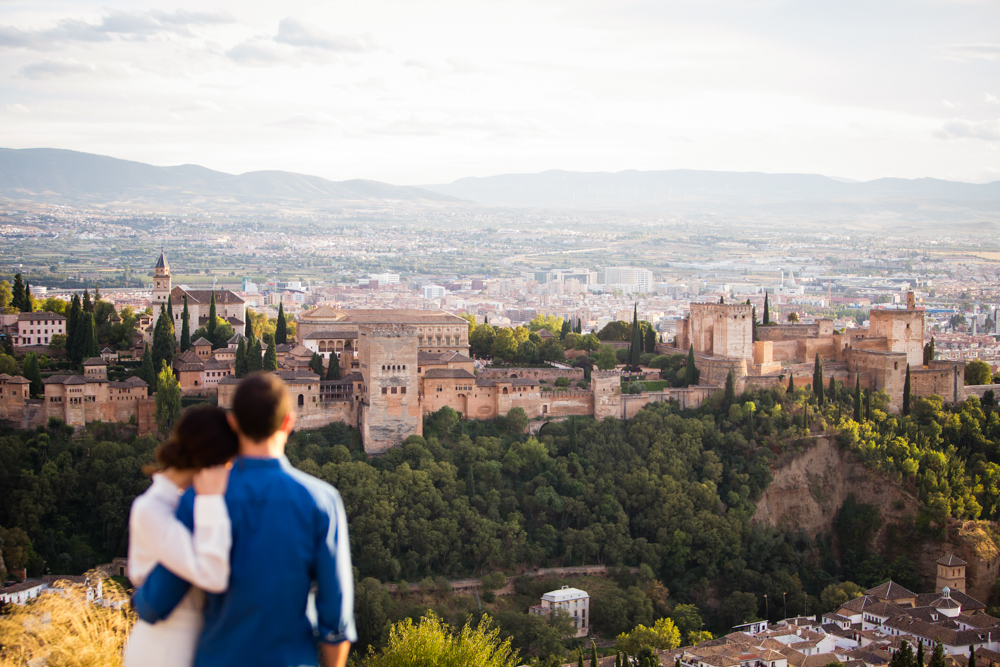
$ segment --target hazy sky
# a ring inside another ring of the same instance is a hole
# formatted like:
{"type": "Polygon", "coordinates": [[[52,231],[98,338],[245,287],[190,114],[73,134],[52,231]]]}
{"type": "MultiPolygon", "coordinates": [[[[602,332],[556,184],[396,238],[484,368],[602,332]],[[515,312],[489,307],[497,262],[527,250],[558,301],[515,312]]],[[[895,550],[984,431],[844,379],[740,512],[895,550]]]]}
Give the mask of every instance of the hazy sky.
{"type": "Polygon", "coordinates": [[[421,0],[178,2],[0,0],[0,146],[69,148],[158,164],[194,163],[234,173],[260,169],[286,169],[338,179],[371,178],[401,184],[446,182],[464,176],[560,169],[596,171],[685,168],[780,172],[811,172],[858,179],[929,176],[974,181],[1000,180],[1000,3],[996,0],[613,0],[421,0]]]}

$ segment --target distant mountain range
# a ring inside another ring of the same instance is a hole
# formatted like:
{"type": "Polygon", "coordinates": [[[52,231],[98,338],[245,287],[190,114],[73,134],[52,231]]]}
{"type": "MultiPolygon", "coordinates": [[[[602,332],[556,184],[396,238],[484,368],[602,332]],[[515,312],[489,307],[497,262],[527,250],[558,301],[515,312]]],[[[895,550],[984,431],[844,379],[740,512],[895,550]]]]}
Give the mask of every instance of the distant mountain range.
{"type": "Polygon", "coordinates": [[[974,184],[927,178],[914,179],[884,178],[862,183],[809,174],[770,174],[755,172],[729,172],[692,170],[597,172],[577,172],[550,170],[541,173],[462,178],[449,184],[422,186],[427,190],[488,205],[564,208],[686,208],[690,205],[707,203],[761,205],[777,203],[834,202],[859,202],[877,200],[945,200],[959,202],[1000,202],[1000,181],[984,184],[974,184]]]}
{"type": "Polygon", "coordinates": [[[322,206],[375,200],[432,201],[440,202],[455,201],[451,196],[415,188],[366,180],[330,181],[319,177],[280,171],[259,171],[233,175],[194,165],[163,167],[87,153],[51,148],[23,149],[0,149],[0,197],[22,200],[80,204],[116,204],[146,205],[155,204],[200,208],[216,208],[221,205],[322,206]]]}
{"type": "Polygon", "coordinates": [[[1000,232],[1000,182],[974,184],[927,178],[909,180],[890,177],[861,183],[818,175],[682,170],[660,171],[582,172],[559,171],[464,178],[449,184],[407,187],[366,180],[330,181],[323,178],[281,171],[260,171],[233,175],[194,165],[162,167],[86,153],[57,149],[0,149],[0,198],[68,204],[240,212],[304,209],[317,211],[389,201],[420,205],[479,205],[514,208],[583,209],[598,212],[633,211],[658,215],[711,216],[721,221],[757,220],[765,224],[818,230],[839,229],[877,229],[902,234],[912,233],[931,234],[963,230],[977,234],[1000,232]]]}

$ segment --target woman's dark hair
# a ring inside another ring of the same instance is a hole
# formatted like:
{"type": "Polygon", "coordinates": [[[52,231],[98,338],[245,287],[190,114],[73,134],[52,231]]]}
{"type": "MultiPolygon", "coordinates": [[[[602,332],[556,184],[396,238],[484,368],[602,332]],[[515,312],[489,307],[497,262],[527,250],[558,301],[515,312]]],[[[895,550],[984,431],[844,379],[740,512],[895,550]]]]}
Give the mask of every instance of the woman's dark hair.
{"type": "Polygon", "coordinates": [[[237,436],[231,429],[224,410],[213,406],[204,406],[188,409],[174,427],[170,437],[158,447],[155,453],[159,469],[173,468],[178,469],[198,469],[223,464],[237,454],[239,445],[237,436]]]}

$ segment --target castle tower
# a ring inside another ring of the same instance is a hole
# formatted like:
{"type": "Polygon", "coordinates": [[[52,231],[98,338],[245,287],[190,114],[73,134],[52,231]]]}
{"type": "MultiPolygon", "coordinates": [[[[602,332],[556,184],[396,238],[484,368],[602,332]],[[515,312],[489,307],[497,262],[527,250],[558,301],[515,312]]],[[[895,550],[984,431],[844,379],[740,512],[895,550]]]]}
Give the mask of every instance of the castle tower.
{"type": "Polygon", "coordinates": [[[359,327],[358,342],[360,370],[363,377],[365,394],[361,407],[360,426],[365,453],[374,454],[384,453],[388,448],[400,445],[410,435],[422,435],[422,417],[418,387],[418,344],[415,328],[407,325],[373,325],[359,327]]]}
{"type": "Polygon", "coordinates": [[[937,560],[936,592],[942,592],[947,589],[964,593],[966,592],[966,570],[967,562],[953,555],[949,555],[937,560]]]}
{"type": "Polygon", "coordinates": [[[154,310],[157,305],[168,302],[171,289],[171,275],[169,265],[162,250],[161,254],[154,268],[154,277],[153,300],[154,310]]]}
{"type": "Polygon", "coordinates": [[[605,371],[593,370],[591,377],[591,386],[593,394],[594,412],[594,418],[601,420],[608,417],[622,418],[621,395],[621,375],[616,371],[605,371]]]}

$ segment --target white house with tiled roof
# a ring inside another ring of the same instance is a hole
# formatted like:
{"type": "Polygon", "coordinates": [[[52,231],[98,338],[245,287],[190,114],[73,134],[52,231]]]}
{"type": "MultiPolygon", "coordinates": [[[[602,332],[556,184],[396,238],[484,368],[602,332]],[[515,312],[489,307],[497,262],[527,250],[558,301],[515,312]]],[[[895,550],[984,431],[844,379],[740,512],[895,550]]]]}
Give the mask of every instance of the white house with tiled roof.
{"type": "Polygon", "coordinates": [[[540,604],[530,607],[529,613],[550,618],[554,612],[563,612],[572,619],[576,629],[575,637],[584,637],[588,635],[590,618],[589,607],[590,596],[586,591],[562,585],[561,589],[551,591],[543,595],[540,604]]]}
{"type": "Polygon", "coordinates": [[[66,335],[66,318],[61,314],[45,311],[39,312],[21,313],[17,315],[16,330],[12,332],[12,343],[15,348],[23,347],[49,345],[53,335],[66,335]]]}

